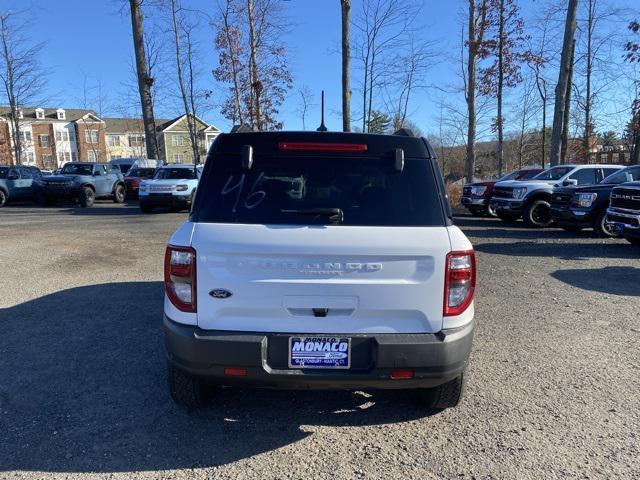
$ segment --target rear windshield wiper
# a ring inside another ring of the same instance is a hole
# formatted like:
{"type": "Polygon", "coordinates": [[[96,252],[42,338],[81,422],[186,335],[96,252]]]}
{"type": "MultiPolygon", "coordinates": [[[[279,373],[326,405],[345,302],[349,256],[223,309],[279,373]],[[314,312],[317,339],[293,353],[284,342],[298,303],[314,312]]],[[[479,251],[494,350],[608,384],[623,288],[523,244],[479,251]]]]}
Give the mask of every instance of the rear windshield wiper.
{"type": "Polygon", "coordinates": [[[310,208],[308,209],[282,209],[280,213],[290,213],[302,215],[307,215],[316,217],[324,216],[328,217],[330,222],[336,224],[341,224],[344,220],[344,216],[342,208],[310,208]]]}

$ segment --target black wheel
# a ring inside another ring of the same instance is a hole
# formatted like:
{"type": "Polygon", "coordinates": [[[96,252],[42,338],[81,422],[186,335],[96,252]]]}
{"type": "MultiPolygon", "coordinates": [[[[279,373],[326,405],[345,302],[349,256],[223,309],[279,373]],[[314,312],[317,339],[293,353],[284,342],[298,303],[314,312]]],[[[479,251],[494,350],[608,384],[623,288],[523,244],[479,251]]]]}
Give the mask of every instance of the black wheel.
{"type": "Polygon", "coordinates": [[[179,405],[188,409],[194,409],[202,407],[208,403],[209,397],[206,385],[202,380],[192,376],[170,364],[168,366],[168,381],[169,389],[172,399],[179,405]]]}
{"type": "Polygon", "coordinates": [[[83,187],[80,193],[79,202],[82,207],[92,207],[94,203],[95,199],[95,193],[92,188],[88,187],[83,187]]]}
{"type": "Polygon", "coordinates": [[[116,203],[122,203],[125,201],[126,193],[125,188],[122,184],[118,184],[114,189],[113,200],[116,203]]]}
{"type": "Polygon", "coordinates": [[[593,228],[596,235],[600,237],[611,238],[616,238],[620,236],[620,235],[616,233],[614,227],[607,224],[606,221],[607,212],[606,209],[601,209],[596,215],[594,221],[593,228]]]}
{"type": "Polygon", "coordinates": [[[627,241],[633,245],[638,246],[640,246],[640,238],[626,237],[625,237],[627,241]]]}
{"type": "Polygon", "coordinates": [[[433,388],[419,390],[421,399],[429,409],[444,409],[458,406],[463,396],[465,383],[464,374],[463,372],[461,375],[446,383],[433,388]]]}
{"type": "Polygon", "coordinates": [[[523,213],[523,220],[527,226],[535,228],[544,228],[550,226],[552,222],[552,218],[550,212],[550,205],[548,201],[541,199],[533,201],[526,206],[523,213]]]}
{"type": "Polygon", "coordinates": [[[516,222],[518,218],[515,214],[512,214],[500,211],[497,211],[496,214],[498,218],[505,222],[510,223],[516,222]]]}
{"type": "Polygon", "coordinates": [[[567,232],[575,233],[580,232],[583,228],[584,227],[574,226],[565,225],[560,227],[567,232]]]}
{"type": "Polygon", "coordinates": [[[150,206],[142,203],[139,205],[142,213],[152,213],[153,209],[154,208],[150,206]]]}
{"type": "Polygon", "coordinates": [[[0,208],[4,207],[6,205],[7,201],[8,198],[6,193],[4,192],[5,191],[0,189],[0,208]]]}

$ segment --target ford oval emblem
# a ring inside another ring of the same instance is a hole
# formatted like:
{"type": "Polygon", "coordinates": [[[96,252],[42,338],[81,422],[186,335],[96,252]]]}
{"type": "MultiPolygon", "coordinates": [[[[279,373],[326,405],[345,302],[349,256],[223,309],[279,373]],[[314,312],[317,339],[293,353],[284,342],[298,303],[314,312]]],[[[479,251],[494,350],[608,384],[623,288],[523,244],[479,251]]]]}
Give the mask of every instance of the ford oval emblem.
{"type": "Polygon", "coordinates": [[[214,289],[209,292],[209,295],[213,297],[214,298],[224,299],[228,298],[232,296],[232,294],[230,291],[223,289],[214,289]]]}

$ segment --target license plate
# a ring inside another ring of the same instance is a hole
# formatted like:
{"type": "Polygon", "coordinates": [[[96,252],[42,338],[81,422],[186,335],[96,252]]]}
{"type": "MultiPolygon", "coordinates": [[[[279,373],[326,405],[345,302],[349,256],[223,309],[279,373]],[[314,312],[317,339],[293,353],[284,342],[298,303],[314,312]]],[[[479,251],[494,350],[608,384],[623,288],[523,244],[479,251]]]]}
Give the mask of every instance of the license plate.
{"type": "Polygon", "coordinates": [[[289,367],[294,368],[317,369],[346,369],[350,368],[351,344],[351,339],[342,337],[289,337],[289,367]]]}

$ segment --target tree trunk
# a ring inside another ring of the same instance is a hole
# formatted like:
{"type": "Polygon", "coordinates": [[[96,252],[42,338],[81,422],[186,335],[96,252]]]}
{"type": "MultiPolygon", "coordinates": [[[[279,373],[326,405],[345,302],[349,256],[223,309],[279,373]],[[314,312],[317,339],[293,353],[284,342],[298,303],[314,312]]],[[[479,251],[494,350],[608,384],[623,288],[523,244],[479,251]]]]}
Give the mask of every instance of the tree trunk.
{"type": "Polygon", "coordinates": [[[586,78],[585,113],[585,120],[583,140],[583,150],[584,160],[588,159],[590,143],[590,137],[592,133],[591,110],[591,89],[592,67],[593,60],[592,55],[592,45],[594,21],[595,4],[595,0],[589,0],[587,24],[587,43],[586,66],[586,78]]]}
{"type": "Polygon", "coordinates": [[[568,87],[566,92],[565,107],[563,117],[563,125],[561,147],[561,163],[565,164],[567,160],[569,127],[571,99],[571,90],[574,67],[575,43],[575,39],[572,43],[571,58],[569,66],[569,72],[567,80],[568,87]]]}
{"type": "Polygon", "coordinates": [[[504,61],[503,63],[504,41],[504,0],[500,0],[499,9],[499,34],[498,57],[498,74],[497,97],[497,111],[498,133],[497,155],[498,157],[498,177],[502,177],[503,173],[504,155],[503,132],[503,120],[502,116],[503,104],[504,61]]]}
{"type": "Polygon", "coordinates": [[[640,165],[640,109],[635,114],[632,122],[633,128],[633,148],[631,153],[630,162],[631,165],[640,165]]]}
{"type": "Polygon", "coordinates": [[[241,92],[239,78],[237,53],[231,34],[229,19],[229,0],[227,2],[227,7],[223,15],[223,19],[226,39],[229,52],[231,70],[236,114],[236,118],[239,125],[243,125],[244,121],[241,103],[241,92]]]}
{"type": "Polygon", "coordinates": [[[251,87],[254,113],[253,118],[255,123],[255,127],[258,131],[262,130],[261,112],[260,109],[260,93],[261,87],[258,74],[257,55],[257,48],[255,30],[255,21],[253,7],[253,0],[247,0],[247,8],[249,32],[250,62],[251,87]]]}
{"type": "Polygon", "coordinates": [[[180,43],[179,25],[177,19],[177,7],[176,0],[171,0],[173,33],[174,35],[175,51],[178,82],[182,99],[193,156],[194,168],[194,172],[199,162],[199,151],[197,137],[197,125],[190,108],[189,103],[189,97],[185,86],[180,43]]]}
{"type": "Polygon", "coordinates": [[[351,95],[350,84],[350,18],[351,0],[341,0],[342,28],[342,101],[343,131],[348,132],[351,130],[350,125],[351,121],[350,104],[351,95]]]}
{"type": "Polygon", "coordinates": [[[542,166],[543,170],[545,167],[546,153],[546,112],[547,100],[546,95],[543,98],[542,121],[542,154],[541,156],[542,166]]]}
{"type": "Polygon", "coordinates": [[[576,26],[576,16],[578,0],[568,0],[567,12],[558,80],[555,90],[555,102],[550,163],[552,167],[559,164],[561,153],[561,141],[564,119],[564,113],[566,102],[566,97],[569,86],[567,82],[571,60],[571,52],[576,26]]]}
{"type": "Polygon", "coordinates": [[[144,125],[147,157],[153,159],[159,159],[159,153],[155,125],[151,87],[153,83],[153,79],[149,77],[144,43],[143,26],[143,19],[141,9],[141,0],[130,0],[132,28],[133,39],[139,90],[143,120],[144,125]]]}

